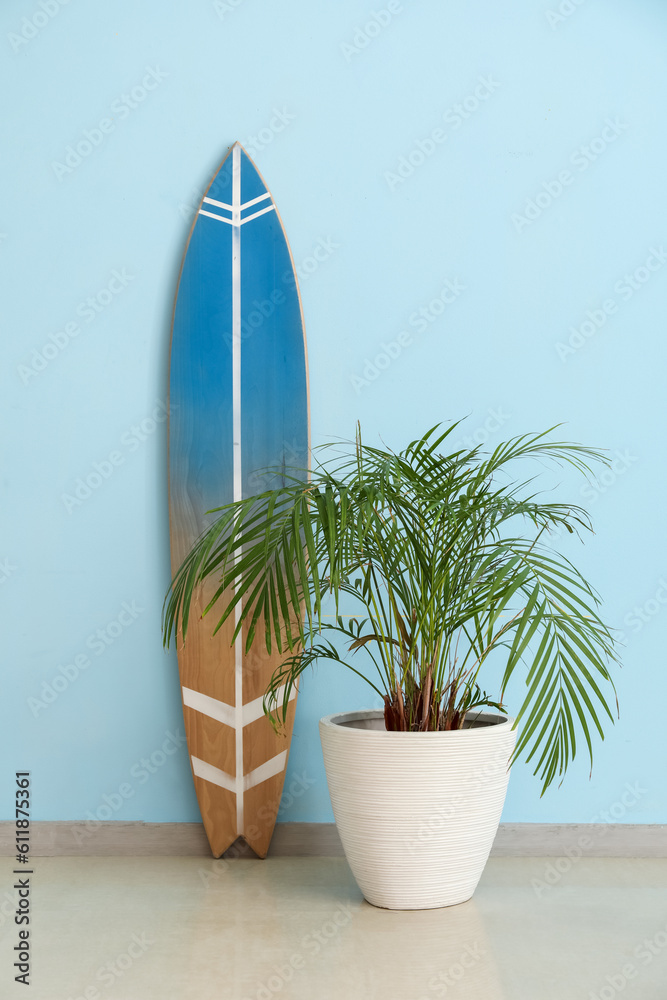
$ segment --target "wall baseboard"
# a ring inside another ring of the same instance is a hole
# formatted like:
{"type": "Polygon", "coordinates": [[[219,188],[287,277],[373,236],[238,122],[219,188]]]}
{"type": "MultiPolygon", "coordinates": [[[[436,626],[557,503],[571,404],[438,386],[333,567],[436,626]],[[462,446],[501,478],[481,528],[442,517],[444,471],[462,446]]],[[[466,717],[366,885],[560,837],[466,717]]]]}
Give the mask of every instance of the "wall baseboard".
{"type": "MultiPolygon", "coordinates": [[[[97,827],[87,826],[85,822],[31,822],[30,853],[33,857],[64,856],[211,856],[202,823],[101,822],[97,827]]],[[[500,825],[492,852],[495,857],[556,857],[576,854],[587,857],[667,858],[667,826],[642,824],[509,824],[500,825]]],[[[269,853],[269,857],[290,856],[343,856],[342,846],[335,825],[331,823],[293,823],[277,823],[269,853]]],[[[0,856],[12,856],[15,852],[15,827],[13,821],[0,822],[0,856]]],[[[254,857],[254,853],[240,840],[225,853],[225,858],[254,857]]]]}
{"type": "Polygon", "coordinates": [[[569,856],[635,858],[667,858],[667,825],[642,824],[556,824],[506,823],[500,825],[492,851],[492,856],[505,857],[552,857],[569,856]]]}

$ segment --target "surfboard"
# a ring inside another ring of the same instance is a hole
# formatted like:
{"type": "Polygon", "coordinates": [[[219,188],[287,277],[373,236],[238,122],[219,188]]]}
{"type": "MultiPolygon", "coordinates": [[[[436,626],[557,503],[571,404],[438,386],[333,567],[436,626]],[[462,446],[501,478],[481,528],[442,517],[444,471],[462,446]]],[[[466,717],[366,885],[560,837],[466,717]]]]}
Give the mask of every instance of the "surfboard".
{"type": "MultiPolygon", "coordinates": [[[[236,142],[223,161],[199,205],[185,249],[174,305],[169,380],[169,498],[171,558],[174,573],[196,540],[217,515],[208,513],[212,508],[256,494],[282,481],[280,471],[288,466],[307,468],[309,456],[309,412],[307,355],[302,310],[294,264],[282,223],[270,192],[247,152],[236,142]]],[[[243,634],[231,645],[234,622],[229,620],[215,636],[211,635],[218,618],[214,609],[202,619],[201,612],[216,584],[211,580],[196,597],[185,642],[177,641],[185,729],[197,799],[212,853],[217,858],[241,836],[260,858],[266,856],[280,803],[293,725],[296,695],[290,704],[286,729],[277,735],[262,708],[263,693],[282,654],[267,654],[260,639],[246,655],[243,634]]]]}

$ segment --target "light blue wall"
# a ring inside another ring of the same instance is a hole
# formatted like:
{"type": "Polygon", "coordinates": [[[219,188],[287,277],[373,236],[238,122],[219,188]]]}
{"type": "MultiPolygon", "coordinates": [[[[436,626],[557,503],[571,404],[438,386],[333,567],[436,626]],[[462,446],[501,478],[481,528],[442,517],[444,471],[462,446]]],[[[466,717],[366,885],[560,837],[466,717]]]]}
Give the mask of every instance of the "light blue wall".
{"type": "MultiPolygon", "coordinates": [[[[399,446],[434,423],[470,414],[467,433],[496,440],[567,420],[567,436],[619,452],[615,473],[594,489],[563,476],[564,492],[590,505],[598,533],[575,557],[604,595],[609,618],[628,635],[624,668],[618,679],[621,720],[599,751],[592,781],[583,757],[562,786],[541,799],[527,767],[516,767],[504,816],[509,821],[587,821],[606,811],[625,822],[667,822],[667,745],[658,712],[666,697],[665,344],[667,209],[665,202],[667,8],[656,0],[561,0],[529,0],[394,3],[391,23],[373,28],[370,3],[238,0],[218,3],[11,1],[0,12],[3,196],[0,211],[3,325],[2,579],[2,762],[6,791],[15,769],[33,769],[36,819],[84,819],[88,813],[151,821],[196,820],[198,813],[184,748],[167,740],[183,732],[175,657],[162,652],[159,625],[168,569],[164,423],[153,420],[165,398],[170,309],[192,208],[230,143],[244,142],[272,189],[300,268],[310,359],[313,441],[351,435],[359,418],[367,438],[399,446]],[[440,294],[447,280],[465,287],[422,332],[409,317],[440,294]],[[602,328],[561,357],[557,347],[610,299],[602,328]],[[81,504],[63,500],[98,462],[108,476],[81,504]],[[65,688],[43,709],[33,702],[78,657],[65,688]],[[78,165],[59,166],[87,129],[96,143],[78,165]],[[653,271],[639,271],[636,292],[622,278],[643,265],[654,247],[653,271]],[[54,335],[60,344],[38,371],[38,355],[54,335]],[[109,627],[120,634],[106,647],[93,634],[109,627]],[[638,787],[631,805],[620,805],[627,784],[638,787]],[[88,311],[84,300],[100,293],[99,312],[88,311]],[[151,775],[140,762],[154,755],[151,775]]],[[[282,819],[330,820],[316,721],[325,713],[372,704],[372,694],[350,676],[323,669],[303,682],[282,819]]]]}

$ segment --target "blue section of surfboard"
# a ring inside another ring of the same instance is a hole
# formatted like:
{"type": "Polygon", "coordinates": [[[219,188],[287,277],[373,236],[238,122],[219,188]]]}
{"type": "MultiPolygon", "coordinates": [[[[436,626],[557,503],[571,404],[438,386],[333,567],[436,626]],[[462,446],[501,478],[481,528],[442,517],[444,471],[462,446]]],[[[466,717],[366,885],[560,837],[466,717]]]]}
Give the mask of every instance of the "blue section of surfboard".
{"type": "MultiPolygon", "coordinates": [[[[170,528],[172,569],[176,569],[200,534],[214,519],[210,509],[254,494],[281,481],[282,468],[309,466],[309,414],[306,348],[301,305],[291,253],[273,198],[252,160],[238,143],[234,145],[213,179],[199,207],[184,255],[175,304],[171,344],[169,442],[170,528]]],[[[266,855],[282,789],[294,711],[292,703],[286,733],[276,735],[261,711],[261,698],[279,658],[255,650],[245,655],[242,640],[230,645],[233,622],[212,637],[213,615],[200,620],[193,614],[186,641],[178,650],[186,733],[199,805],[214,856],[218,856],[241,835],[260,856],[266,855]]],[[[203,607],[208,593],[201,593],[199,608],[203,607]]]]}

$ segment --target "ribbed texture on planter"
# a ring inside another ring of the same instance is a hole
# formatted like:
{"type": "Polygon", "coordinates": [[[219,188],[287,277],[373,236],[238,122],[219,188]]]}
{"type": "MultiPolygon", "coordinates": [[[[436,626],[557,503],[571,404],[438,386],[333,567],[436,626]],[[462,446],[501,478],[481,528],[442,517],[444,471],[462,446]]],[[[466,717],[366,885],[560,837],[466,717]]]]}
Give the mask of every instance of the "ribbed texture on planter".
{"type": "Polygon", "coordinates": [[[376,906],[394,909],[416,909],[440,907],[460,903],[472,897],[489,855],[501,816],[509,777],[508,765],[516,737],[512,720],[498,715],[474,713],[481,726],[452,732],[406,733],[385,731],[382,712],[368,711],[332,715],[320,720],[320,733],[333,812],[348,862],[365,899],[376,906]]]}

